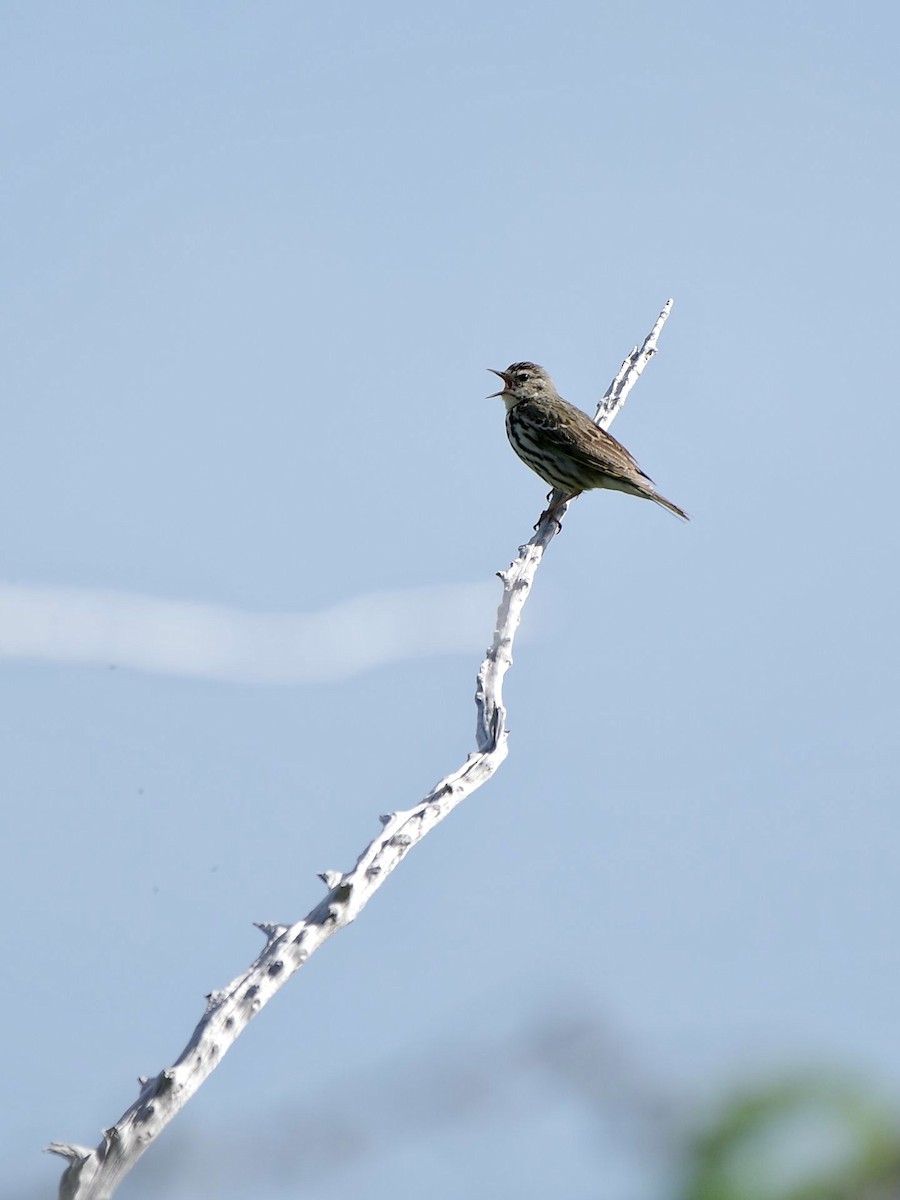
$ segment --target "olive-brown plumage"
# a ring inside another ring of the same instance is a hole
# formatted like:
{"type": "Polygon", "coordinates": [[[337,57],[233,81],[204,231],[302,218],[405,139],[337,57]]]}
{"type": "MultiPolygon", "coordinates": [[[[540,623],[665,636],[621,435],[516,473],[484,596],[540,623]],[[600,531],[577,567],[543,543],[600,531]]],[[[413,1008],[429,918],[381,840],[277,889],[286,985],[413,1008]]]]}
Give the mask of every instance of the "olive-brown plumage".
{"type": "Polygon", "coordinates": [[[651,500],[688,521],[687,513],[657,492],[652,481],[640,468],[629,452],[613,437],[594,423],[586,413],[564,400],[558,393],[550,377],[542,367],[528,362],[513,363],[506,371],[492,371],[503,380],[504,388],[494,395],[502,396],[507,409],[506,428],[510,443],[520,458],[548,484],[571,497],[583,491],[598,488],[617,490],[651,500]]]}

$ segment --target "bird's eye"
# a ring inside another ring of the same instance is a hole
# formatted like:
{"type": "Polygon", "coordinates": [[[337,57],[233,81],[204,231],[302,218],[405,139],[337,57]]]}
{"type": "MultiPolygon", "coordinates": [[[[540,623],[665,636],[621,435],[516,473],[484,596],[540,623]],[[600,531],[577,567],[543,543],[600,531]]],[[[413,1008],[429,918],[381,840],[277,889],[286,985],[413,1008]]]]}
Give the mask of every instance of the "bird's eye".
{"type": "Polygon", "coordinates": [[[519,372],[516,377],[517,382],[523,383],[528,381],[530,377],[527,372],[519,372]]]}

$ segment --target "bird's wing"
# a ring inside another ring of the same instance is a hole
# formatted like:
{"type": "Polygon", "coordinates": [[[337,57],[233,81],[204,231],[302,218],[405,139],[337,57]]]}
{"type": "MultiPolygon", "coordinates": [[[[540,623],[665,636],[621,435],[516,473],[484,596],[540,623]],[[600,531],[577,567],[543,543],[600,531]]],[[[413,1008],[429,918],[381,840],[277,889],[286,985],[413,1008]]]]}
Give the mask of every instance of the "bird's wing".
{"type": "Polygon", "coordinates": [[[585,412],[558,397],[556,404],[550,406],[537,402],[524,401],[522,406],[528,409],[523,414],[539,429],[543,439],[573,460],[598,471],[626,477],[634,475],[652,482],[639,466],[628,450],[611,435],[597,426],[585,412]]]}

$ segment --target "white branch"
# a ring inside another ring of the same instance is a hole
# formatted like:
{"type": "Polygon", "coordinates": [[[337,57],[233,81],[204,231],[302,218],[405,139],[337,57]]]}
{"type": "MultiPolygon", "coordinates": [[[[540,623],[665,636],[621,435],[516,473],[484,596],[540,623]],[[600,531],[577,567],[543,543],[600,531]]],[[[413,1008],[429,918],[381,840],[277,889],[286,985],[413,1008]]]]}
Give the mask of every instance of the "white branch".
{"type": "Polygon", "coordinates": [[[653,327],[641,347],[635,346],[630,354],[624,361],[618,373],[609,386],[605,395],[599,404],[594,419],[601,428],[607,429],[623,406],[632,388],[657,350],[658,338],[675,302],[670,298],[663,307],[653,327]]]}
{"type": "MultiPolygon", "coordinates": [[[[512,662],[512,645],[524,605],[545,550],[558,531],[564,507],[553,517],[543,516],[533,536],[507,570],[498,573],[504,585],[493,641],[479,670],[476,692],[476,749],[456,771],[442,779],[414,808],[382,817],[382,830],[360,855],[354,868],[347,873],[325,872],[321,876],[330,892],[305,918],[290,926],[259,924],[267,943],[252,965],[226,987],[209,995],[206,1010],[178,1060],[151,1079],[140,1079],[141,1094],[114,1125],[103,1131],[103,1141],[94,1149],[54,1142],[47,1149],[70,1160],[58,1188],[61,1200],[109,1200],[121,1179],[198,1089],[251,1020],[299,968],[336,932],[352,922],[413,846],[417,844],[461,802],[494,774],[507,755],[506,711],[501,697],[504,677],[512,662]]],[[[653,353],[673,302],[669,299],[643,345],[628,356],[597,409],[595,420],[604,428],[610,425],[653,353]]]]}

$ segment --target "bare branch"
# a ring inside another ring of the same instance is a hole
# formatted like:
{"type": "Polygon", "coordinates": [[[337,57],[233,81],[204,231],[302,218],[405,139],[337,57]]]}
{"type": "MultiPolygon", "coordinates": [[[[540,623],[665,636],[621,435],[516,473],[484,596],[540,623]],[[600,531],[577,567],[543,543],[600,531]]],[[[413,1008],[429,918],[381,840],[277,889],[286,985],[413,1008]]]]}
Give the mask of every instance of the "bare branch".
{"type": "Polygon", "coordinates": [[[636,345],[625,360],[598,406],[594,420],[602,429],[607,429],[623,406],[632,388],[657,350],[658,338],[674,304],[674,300],[670,298],[663,307],[652,329],[639,349],[636,345]]]}
{"type": "MultiPolygon", "coordinates": [[[[506,570],[498,573],[504,585],[493,640],[479,671],[476,689],[476,751],[455,771],[440,780],[414,808],[382,817],[383,829],[363,851],[350,872],[324,871],[321,877],[330,891],[305,918],[290,926],[259,923],[267,943],[253,964],[226,987],[209,995],[206,1010],[178,1060],[151,1079],[141,1078],[139,1096],[94,1149],[54,1142],[46,1149],[70,1161],[60,1181],[60,1200],[108,1200],[123,1177],[212,1072],[246,1026],[284,984],[335,933],[353,921],[410,850],[469,795],[492,777],[507,755],[506,713],[502,696],[503,681],[512,661],[512,647],[521,614],[545,550],[559,529],[566,508],[562,504],[553,517],[544,514],[533,536],[506,570]]],[[[595,419],[603,429],[611,424],[651,356],[674,301],[668,301],[643,345],[629,354],[600,404],[595,419]]]]}

